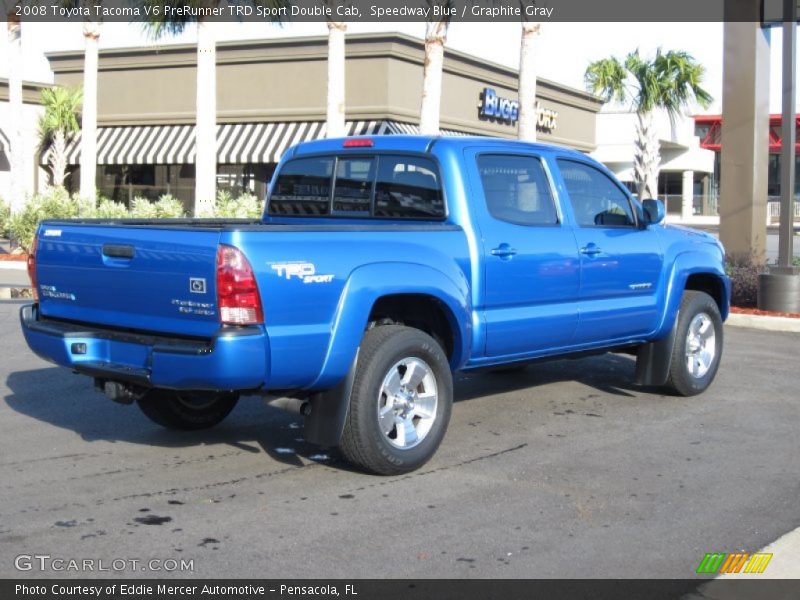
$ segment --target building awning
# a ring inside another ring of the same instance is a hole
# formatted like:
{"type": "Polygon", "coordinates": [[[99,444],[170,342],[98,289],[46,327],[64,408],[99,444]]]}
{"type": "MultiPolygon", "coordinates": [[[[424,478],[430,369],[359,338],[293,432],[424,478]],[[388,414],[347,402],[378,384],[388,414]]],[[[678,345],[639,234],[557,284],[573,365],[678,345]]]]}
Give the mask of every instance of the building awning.
{"type": "Polygon", "coordinates": [[[9,139],[5,133],[1,128],[0,130],[0,152],[8,152],[10,148],[10,143],[9,139]]]}
{"type": "MultiPolygon", "coordinates": [[[[193,164],[195,160],[195,129],[193,125],[162,125],[154,126],[98,127],[97,142],[97,164],[106,165],[184,164],[193,164]]],[[[248,123],[222,124],[217,126],[217,151],[219,164],[258,164],[277,163],[288,148],[297,143],[323,138],[326,132],[326,124],[322,122],[307,122],[248,123]]],[[[419,134],[417,125],[388,120],[370,120],[366,121],[347,121],[347,135],[419,134]]],[[[66,152],[68,165],[80,164],[81,134],[77,133],[69,138],[66,152]]],[[[469,135],[462,132],[442,129],[442,135],[469,135]]],[[[47,164],[48,150],[41,155],[41,164],[47,164]]]]}

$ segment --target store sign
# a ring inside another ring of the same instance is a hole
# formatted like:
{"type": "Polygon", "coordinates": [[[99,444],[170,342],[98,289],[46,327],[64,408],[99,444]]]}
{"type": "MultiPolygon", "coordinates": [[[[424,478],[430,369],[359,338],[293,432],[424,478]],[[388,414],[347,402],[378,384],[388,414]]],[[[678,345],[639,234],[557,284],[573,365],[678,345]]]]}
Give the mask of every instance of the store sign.
{"type": "MultiPolygon", "coordinates": [[[[499,121],[509,125],[515,125],[519,118],[519,102],[498,96],[494,89],[486,87],[480,94],[479,111],[479,117],[486,120],[499,121]]],[[[556,129],[558,112],[551,109],[544,108],[538,100],[535,105],[537,117],[537,129],[544,132],[551,132],[556,129]]]]}
{"type": "Polygon", "coordinates": [[[517,123],[519,112],[519,102],[497,96],[495,90],[487,87],[483,91],[480,97],[481,101],[479,105],[480,115],[485,118],[505,121],[509,124],[517,123]]]}

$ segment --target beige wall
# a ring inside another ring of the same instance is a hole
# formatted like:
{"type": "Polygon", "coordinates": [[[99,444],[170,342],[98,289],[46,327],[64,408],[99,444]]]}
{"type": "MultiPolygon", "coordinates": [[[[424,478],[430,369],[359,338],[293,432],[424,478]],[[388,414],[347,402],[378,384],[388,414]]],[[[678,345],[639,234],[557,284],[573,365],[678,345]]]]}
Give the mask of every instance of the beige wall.
{"type": "MultiPolygon", "coordinates": [[[[244,42],[223,42],[217,46],[218,121],[223,122],[258,122],[262,121],[325,120],[327,39],[322,37],[244,42]]],[[[183,45],[160,48],[159,52],[145,48],[102,51],[100,59],[98,121],[101,126],[141,124],[193,123],[194,119],[195,87],[195,46],[183,45]]],[[[418,121],[424,51],[422,41],[400,34],[367,34],[347,36],[346,93],[347,119],[391,119],[414,123],[418,121]]],[[[500,96],[516,100],[517,72],[463,53],[447,51],[443,81],[441,128],[516,138],[516,126],[478,119],[479,96],[484,87],[493,87],[500,96]]],[[[589,151],[595,148],[595,115],[602,104],[591,95],[541,79],[537,88],[539,102],[559,113],[556,131],[540,133],[540,139],[589,151]]],[[[83,56],[80,51],[48,54],[58,85],[81,85],[83,56]]]]}

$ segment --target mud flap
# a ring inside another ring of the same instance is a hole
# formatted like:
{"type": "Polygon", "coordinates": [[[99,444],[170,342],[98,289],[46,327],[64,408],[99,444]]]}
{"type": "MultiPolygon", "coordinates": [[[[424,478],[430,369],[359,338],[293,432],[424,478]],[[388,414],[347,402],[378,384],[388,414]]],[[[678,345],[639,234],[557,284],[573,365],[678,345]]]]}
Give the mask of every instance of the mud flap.
{"type": "Polygon", "coordinates": [[[358,354],[357,354],[345,378],[332,389],[314,394],[310,399],[311,411],[304,421],[304,439],[310,443],[321,446],[330,447],[338,446],[342,435],[347,416],[352,389],[355,376],[358,354]]]}
{"type": "Polygon", "coordinates": [[[661,339],[641,346],[638,350],[636,368],[636,383],[645,386],[660,386],[666,383],[670,373],[672,355],[674,346],[679,315],[676,315],[674,323],[668,335],[661,339]]]}

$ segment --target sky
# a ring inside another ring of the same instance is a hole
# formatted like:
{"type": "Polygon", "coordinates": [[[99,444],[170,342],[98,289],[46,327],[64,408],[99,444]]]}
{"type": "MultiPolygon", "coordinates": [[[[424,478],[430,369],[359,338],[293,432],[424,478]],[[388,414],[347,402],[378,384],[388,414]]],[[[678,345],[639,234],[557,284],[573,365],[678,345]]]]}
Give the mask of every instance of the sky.
{"type": "MultiPolygon", "coordinates": [[[[583,75],[587,65],[594,60],[612,55],[623,57],[637,47],[644,56],[651,56],[660,46],[663,50],[678,49],[687,51],[706,67],[705,87],[715,99],[707,110],[696,108],[692,114],[720,114],[722,106],[722,57],[723,23],[544,23],[537,44],[537,76],[584,90],[583,75]]],[[[520,26],[517,22],[504,23],[453,23],[450,28],[446,46],[513,68],[518,67],[520,26]]],[[[25,23],[23,27],[24,80],[52,82],[53,77],[44,53],[65,50],[79,50],[83,48],[82,25],[78,23],[25,23]]],[[[217,40],[255,39],[268,37],[327,35],[325,23],[298,23],[279,26],[263,23],[215,23],[217,40]]],[[[178,37],[168,37],[154,43],[144,35],[140,24],[108,23],[103,26],[100,41],[100,48],[139,46],[161,46],[177,43],[192,43],[196,41],[194,27],[178,37]]],[[[770,93],[770,112],[780,113],[781,70],[781,30],[772,29],[770,93]]],[[[350,23],[348,33],[399,31],[417,37],[424,36],[424,23],[350,23]]],[[[0,36],[0,77],[7,77],[8,68],[6,36],[0,36]]]]}

